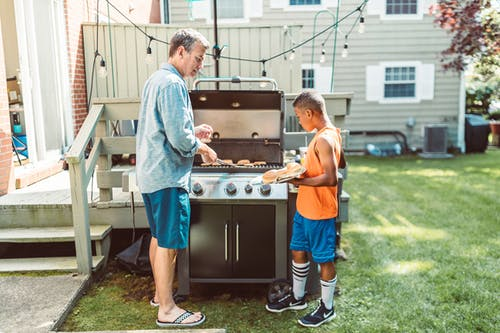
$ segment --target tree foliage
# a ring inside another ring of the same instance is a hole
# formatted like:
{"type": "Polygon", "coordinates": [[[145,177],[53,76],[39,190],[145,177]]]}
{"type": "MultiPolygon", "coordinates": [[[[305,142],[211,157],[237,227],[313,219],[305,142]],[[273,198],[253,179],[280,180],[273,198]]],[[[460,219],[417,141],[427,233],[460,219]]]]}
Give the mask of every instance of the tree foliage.
{"type": "Polygon", "coordinates": [[[452,35],[451,45],[447,49],[442,52],[442,58],[443,68],[447,70],[463,71],[471,62],[480,62],[484,65],[499,65],[500,41],[499,26],[500,20],[500,16],[497,10],[499,6],[492,6],[491,0],[438,0],[435,5],[431,6],[430,11],[435,17],[435,23],[452,35]]]}
{"type": "Polygon", "coordinates": [[[430,8],[431,14],[435,16],[435,23],[452,35],[450,46],[441,53],[442,66],[445,70],[462,71],[468,69],[469,73],[466,78],[467,97],[468,111],[486,114],[496,111],[489,106],[500,99],[500,35],[499,31],[500,19],[500,0],[494,0],[493,6],[491,0],[439,0],[430,8]]]}

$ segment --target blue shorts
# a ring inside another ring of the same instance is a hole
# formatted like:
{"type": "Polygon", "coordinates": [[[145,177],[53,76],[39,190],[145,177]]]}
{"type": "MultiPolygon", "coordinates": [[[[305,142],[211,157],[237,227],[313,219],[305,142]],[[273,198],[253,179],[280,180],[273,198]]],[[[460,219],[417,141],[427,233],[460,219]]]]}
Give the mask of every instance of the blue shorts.
{"type": "Polygon", "coordinates": [[[190,206],[188,193],[182,188],[167,188],[151,193],[142,193],[147,217],[151,232],[152,237],[155,237],[158,241],[158,246],[163,248],[176,249],[183,249],[187,247],[188,243],[190,220],[190,206]]]}
{"type": "Polygon", "coordinates": [[[319,220],[311,220],[304,217],[297,212],[295,213],[292,236],[290,246],[290,250],[311,252],[313,260],[317,263],[325,263],[334,261],[335,253],[336,234],[335,227],[335,218],[319,220]]]}

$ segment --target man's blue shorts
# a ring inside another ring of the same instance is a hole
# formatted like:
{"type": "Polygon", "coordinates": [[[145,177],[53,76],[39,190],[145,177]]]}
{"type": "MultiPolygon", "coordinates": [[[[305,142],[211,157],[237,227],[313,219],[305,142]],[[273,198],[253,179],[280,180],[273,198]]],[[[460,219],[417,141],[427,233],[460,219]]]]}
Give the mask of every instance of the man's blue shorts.
{"type": "Polygon", "coordinates": [[[317,263],[325,263],[334,261],[335,253],[336,234],[335,227],[335,218],[319,220],[311,220],[304,217],[297,212],[295,213],[294,219],[291,243],[290,244],[290,250],[311,252],[313,260],[317,263]]]}
{"type": "Polygon", "coordinates": [[[151,232],[151,235],[157,239],[159,247],[173,249],[182,249],[187,247],[188,243],[190,220],[190,206],[188,193],[182,188],[167,188],[151,193],[142,193],[147,217],[151,232]]]}

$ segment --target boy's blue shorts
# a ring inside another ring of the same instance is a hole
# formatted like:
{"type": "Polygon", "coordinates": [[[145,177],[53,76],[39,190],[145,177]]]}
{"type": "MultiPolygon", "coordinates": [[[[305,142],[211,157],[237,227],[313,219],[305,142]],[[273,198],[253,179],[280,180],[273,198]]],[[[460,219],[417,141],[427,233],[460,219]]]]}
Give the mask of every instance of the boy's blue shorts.
{"type": "Polygon", "coordinates": [[[190,206],[188,193],[182,188],[167,188],[151,193],[142,193],[147,217],[151,232],[152,237],[155,237],[158,241],[158,246],[163,248],[176,249],[183,249],[187,247],[188,243],[190,220],[190,206]]]}
{"type": "Polygon", "coordinates": [[[335,227],[335,218],[319,220],[311,220],[304,217],[297,212],[295,213],[294,219],[292,237],[290,245],[290,250],[311,252],[313,260],[317,263],[325,263],[334,261],[335,253],[336,234],[335,227]]]}

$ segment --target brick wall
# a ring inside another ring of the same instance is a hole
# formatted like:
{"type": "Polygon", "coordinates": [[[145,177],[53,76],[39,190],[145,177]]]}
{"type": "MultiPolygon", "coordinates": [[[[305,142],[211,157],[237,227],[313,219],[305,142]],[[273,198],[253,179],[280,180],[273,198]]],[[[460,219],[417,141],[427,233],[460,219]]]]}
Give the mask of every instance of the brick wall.
{"type": "Polygon", "coordinates": [[[94,1],[77,1],[65,0],[65,14],[68,54],[69,72],[72,95],[73,120],[74,132],[76,136],[88,112],[87,107],[87,91],[85,75],[85,66],[83,52],[83,35],[81,27],[82,22],[87,22],[92,20],[91,16],[94,14],[94,1]]]}
{"type": "Polygon", "coordinates": [[[12,150],[12,146],[10,124],[9,110],[6,81],[6,75],[3,43],[1,31],[1,24],[0,26],[0,196],[6,194],[9,190],[9,184],[12,180],[13,173],[12,150]]]}

